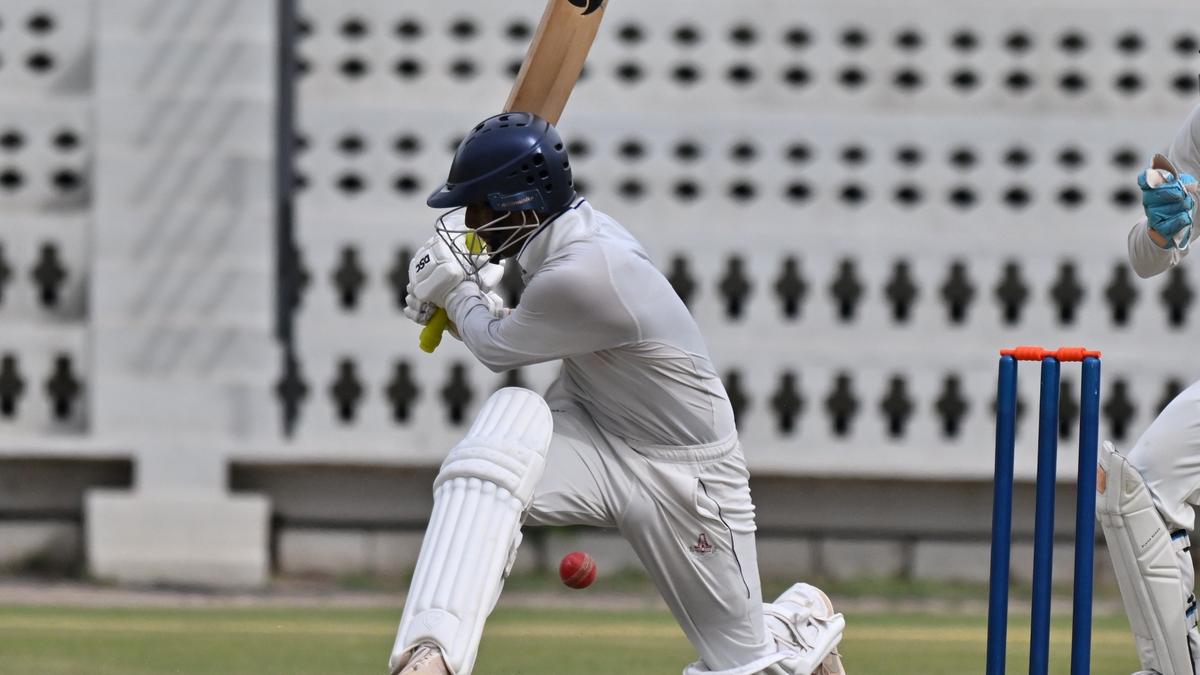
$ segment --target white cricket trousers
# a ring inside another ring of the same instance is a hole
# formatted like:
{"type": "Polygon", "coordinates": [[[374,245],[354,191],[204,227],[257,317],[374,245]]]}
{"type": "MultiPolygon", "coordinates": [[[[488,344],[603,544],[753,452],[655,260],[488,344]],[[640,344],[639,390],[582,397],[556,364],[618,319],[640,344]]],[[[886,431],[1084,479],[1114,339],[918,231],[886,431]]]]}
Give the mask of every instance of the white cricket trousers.
{"type": "Polygon", "coordinates": [[[1143,477],[1162,516],[1171,529],[1193,530],[1196,524],[1193,506],[1200,505],[1200,382],[1196,382],[1176,396],[1151,424],[1126,456],[1130,463],[1143,477]]]}
{"type": "Polygon", "coordinates": [[[684,632],[710,670],[733,668],[776,652],[765,631],[755,543],[754,507],[750,495],[745,461],[736,437],[719,444],[691,447],[635,447],[598,429],[588,414],[567,399],[550,400],[555,428],[544,474],[527,517],[527,524],[557,526],[580,525],[618,529],[630,544],[684,632]]]}

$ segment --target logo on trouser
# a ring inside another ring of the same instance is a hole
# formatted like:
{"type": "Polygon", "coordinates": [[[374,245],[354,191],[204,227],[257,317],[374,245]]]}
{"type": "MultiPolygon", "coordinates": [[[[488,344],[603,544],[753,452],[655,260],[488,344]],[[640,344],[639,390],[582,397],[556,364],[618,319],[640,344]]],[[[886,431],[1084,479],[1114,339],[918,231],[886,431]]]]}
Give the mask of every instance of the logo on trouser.
{"type": "Polygon", "coordinates": [[[710,543],[706,533],[701,532],[698,537],[697,543],[690,547],[691,552],[698,558],[707,558],[715,551],[714,546],[710,543]]]}

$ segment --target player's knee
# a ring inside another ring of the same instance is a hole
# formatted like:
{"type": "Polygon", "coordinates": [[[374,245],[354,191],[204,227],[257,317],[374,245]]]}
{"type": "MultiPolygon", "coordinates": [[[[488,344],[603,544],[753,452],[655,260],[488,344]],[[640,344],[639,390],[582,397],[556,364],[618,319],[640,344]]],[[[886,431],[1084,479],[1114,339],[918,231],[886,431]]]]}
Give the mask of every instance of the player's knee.
{"type": "Polygon", "coordinates": [[[1182,529],[1190,530],[1194,528],[1194,511],[1187,501],[1189,493],[1183,493],[1178,489],[1186,484],[1177,480],[1170,480],[1170,468],[1174,464],[1168,460],[1146,462],[1147,453],[1140,454],[1143,461],[1135,463],[1133,455],[1123,455],[1109,442],[1104,442],[1099,452],[1097,472],[1097,514],[1102,520],[1108,516],[1121,516],[1146,508],[1153,508],[1171,530],[1182,529]]]}
{"type": "MultiPolygon", "coordinates": [[[[1180,514],[1184,514],[1185,520],[1190,517],[1191,507],[1185,503],[1192,487],[1171,474],[1178,469],[1173,458],[1179,451],[1175,448],[1168,448],[1144,436],[1130,451],[1125,457],[1129,468],[1135,472],[1160,512],[1168,522],[1175,520],[1180,514]],[[1185,492],[1179,491],[1186,488],[1185,492]]],[[[1102,465],[1098,477],[1098,489],[1102,481],[1106,484],[1111,477],[1106,474],[1102,465]]],[[[1191,528],[1190,524],[1180,523],[1175,526],[1191,528]]]]}
{"type": "Polygon", "coordinates": [[[487,400],[464,438],[450,452],[443,463],[434,484],[435,493],[441,486],[457,479],[473,479],[492,484],[510,493],[525,507],[529,506],[537,483],[542,474],[553,429],[552,414],[544,400],[532,391],[511,387],[499,390],[487,400]]]}

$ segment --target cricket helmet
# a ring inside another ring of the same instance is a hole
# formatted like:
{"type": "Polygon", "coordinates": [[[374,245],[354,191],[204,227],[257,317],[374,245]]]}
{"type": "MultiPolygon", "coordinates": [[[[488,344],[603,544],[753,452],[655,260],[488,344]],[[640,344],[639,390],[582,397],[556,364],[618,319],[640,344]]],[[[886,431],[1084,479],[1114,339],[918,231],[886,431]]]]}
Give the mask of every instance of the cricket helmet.
{"type": "Polygon", "coordinates": [[[566,208],[575,198],[572,175],[565,144],[555,127],[546,120],[532,113],[512,112],[493,116],[476,125],[458,147],[446,183],[428,197],[427,204],[434,208],[452,208],[486,201],[492,209],[501,212],[528,211],[556,213],[566,208]]]}

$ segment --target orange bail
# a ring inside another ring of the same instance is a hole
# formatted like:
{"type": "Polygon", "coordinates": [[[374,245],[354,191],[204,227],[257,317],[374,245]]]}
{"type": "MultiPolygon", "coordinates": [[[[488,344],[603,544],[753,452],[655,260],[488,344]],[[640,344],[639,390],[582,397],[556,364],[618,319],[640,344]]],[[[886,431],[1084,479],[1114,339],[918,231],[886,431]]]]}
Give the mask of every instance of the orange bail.
{"type": "Polygon", "coordinates": [[[1083,347],[1063,347],[1056,350],[1049,350],[1035,346],[1020,346],[1010,349],[1001,350],[1000,355],[1005,356],[1010,356],[1019,361],[1040,361],[1046,358],[1053,358],[1061,362],[1081,362],[1086,358],[1100,358],[1101,352],[1097,350],[1089,350],[1083,347]]]}

